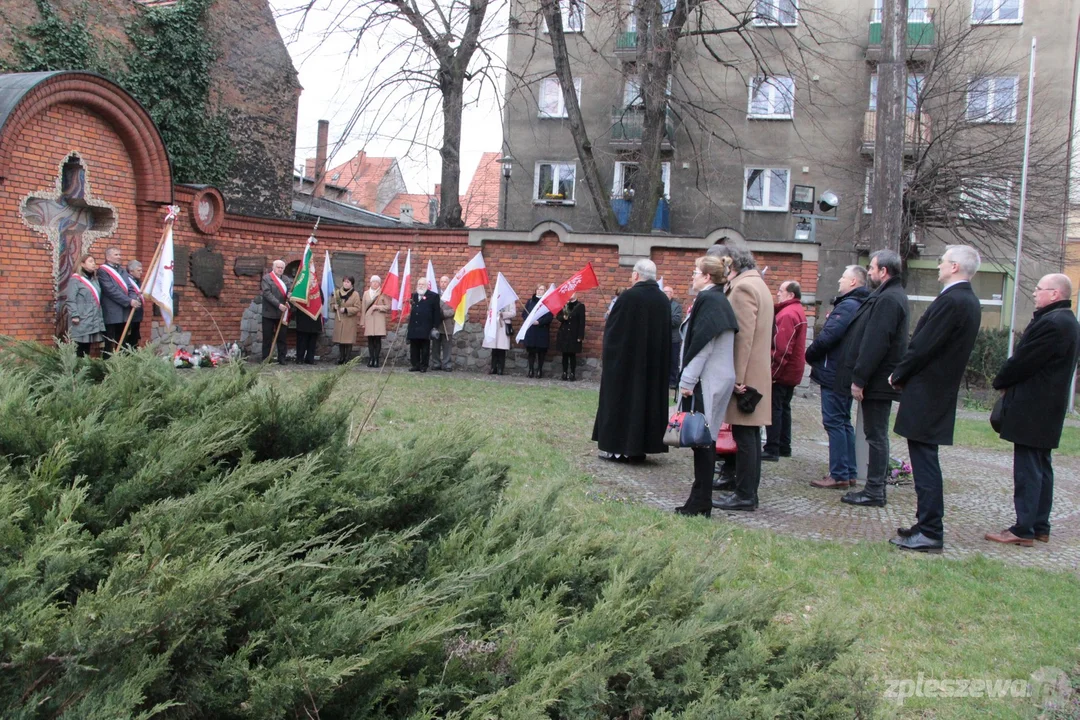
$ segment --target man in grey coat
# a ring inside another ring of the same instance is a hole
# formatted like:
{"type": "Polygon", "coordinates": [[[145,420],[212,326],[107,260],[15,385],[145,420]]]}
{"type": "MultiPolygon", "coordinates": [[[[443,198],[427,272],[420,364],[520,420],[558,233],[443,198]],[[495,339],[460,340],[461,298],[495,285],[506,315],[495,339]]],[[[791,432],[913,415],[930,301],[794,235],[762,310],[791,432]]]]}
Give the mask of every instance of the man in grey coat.
{"type": "Polygon", "coordinates": [[[132,288],[129,275],[122,265],[122,255],[118,248],[107,248],[105,255],[106,263],[99,267],[97,275],[101,291],[101,306],[105,327],[105,341],[102,357],[106,359],[119,349],[120,338],[132,308],[141,308],[141,296],[132,288]]]}
{"type": "Polygon", "coordinates": [[[454,330],[454,309],[445,301],[449,299],[445,292],[451,279],[447,276],[442,276],[438,282],[439,289],[438,294],[440,302],[441,323],[437,327],[439,334],[438,338],[433,338],[431,344],[431,356],[430,360],[431,370],[452,372],[452,338],[454,330]]]}
{"type": "Polygon", "coordinates": [[[261,283],[262,307],[262,356],[264,361],[270,356],[271,348],[276,333],[277,362],[285,365],[287,327],[277,328],[282,323],[283,315],[288,312],[288,303],[289,281],[284,277],[285,261],[278,259],[273,262],[271,272],[263,276],[261,283]]]}

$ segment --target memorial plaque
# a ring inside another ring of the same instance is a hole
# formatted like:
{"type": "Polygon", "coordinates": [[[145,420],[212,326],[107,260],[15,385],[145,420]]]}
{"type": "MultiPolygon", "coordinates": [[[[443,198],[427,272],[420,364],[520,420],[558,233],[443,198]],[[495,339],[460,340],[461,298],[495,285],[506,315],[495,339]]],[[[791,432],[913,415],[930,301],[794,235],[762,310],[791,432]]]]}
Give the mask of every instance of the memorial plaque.
{"type": "Polygon", "coordinates": [[[363,289],[367,285],[365,273],[365,255],[360,253],[344,252],[336,252],[331,254],[331,262],[335,285],[340,288],[342,280],[345,276],[354,276],[356,289],[363,289]]]}
{"type": "Polygon", "coordinates": [[[187,246],[178,245],[174,245],[174,287],[183,286],[187,285],[189,281],[189,263],[190,251],[187,246]]]}
{"type": "Polygon", "coordinates": [[[267,265],[265,256],[238,256],[234,262],[234,274],[238,276],[260,276],[265,272],[267,265]]]}
{"type": "Polygon", "coordinates": [[[224,286],[224,256],[207,248],[201,248],[190,255],[190,270],[192,282],[207,298],[218,298],[224,286]]]}

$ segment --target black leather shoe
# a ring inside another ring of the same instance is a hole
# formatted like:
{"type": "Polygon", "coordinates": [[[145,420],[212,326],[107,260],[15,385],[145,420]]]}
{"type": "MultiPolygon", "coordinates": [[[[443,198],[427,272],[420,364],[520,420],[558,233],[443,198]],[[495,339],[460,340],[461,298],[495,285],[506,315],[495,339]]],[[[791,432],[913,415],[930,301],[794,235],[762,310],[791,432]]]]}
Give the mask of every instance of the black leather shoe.
{"type": "Polygon", "coordinates": [[[770,454],[762,453],[761,460],[765,462],[778,462],[780,457],[779,455],[775,454],[770,454]]]}
{"type": "Polygon", "coordinates": [[[563,374],[562,372],[561,380],[566,381],[568,380],[568,373],[564,372],[563,374]]]}
{"type": "Polygon", "coordinates": [[[790,449],[786,451],[782,450],[779,452],[780,457],[791,457],[791,451],[790,449]]]}
{"type": "Polygon", "coordinates": [[[535,372],[533,369],[529,369],[527,375],[528,378],[534,378],[535,374],[535,372]]]}
{"type": "Polygon", "coordinates": [[[743,498],[734,492],[723,496],[719,499],[712,502],[713,507],[725,511],[754,511],[757,506],[756,500],[752,498],[743,498]]]}
{"type": "Polygon", "coordinates": [[[691,508],[687,505],[678,507],[673,511],[677,514],[687,516],[698,516],[711,517],[711,508],[691,508]]]}
{"type": "Polygon", "coordinates": [[[568,380],[571,381],[576,381],[576,376],[575,372],[570,372],[568,380]]]}
{"type": "Polygon", "coordinates": [[[726,479],[724,480],[714,480],[712,486],[714,491],[729,492],[734,492],[736,488],[736,482],[732,479],[726,479]]]}
{"type": "Polygon", "coordinates": [[[876,497],[868,495],[865,490],[864,491],[849,492],[842,497],[841,501],[848,504],[864,507],[886,507],[886,499],[883,497],[876,497]]]}
{"type": "Polygon", "coordinates": [[[941,553],[943,550],[943,542],[939,540],[932,540],[919,532],[907,537],[899,537],[891,539],[889,542],[894,545],[903,550],[928,553],[941,553]]]}

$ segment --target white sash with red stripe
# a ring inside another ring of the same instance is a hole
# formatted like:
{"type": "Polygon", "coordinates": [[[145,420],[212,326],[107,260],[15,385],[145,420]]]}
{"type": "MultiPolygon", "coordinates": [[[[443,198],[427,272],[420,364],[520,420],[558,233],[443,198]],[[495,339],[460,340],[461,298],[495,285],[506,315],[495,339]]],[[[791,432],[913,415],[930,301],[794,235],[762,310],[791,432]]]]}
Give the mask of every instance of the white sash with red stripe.
{"type": "Polygon", "coordinates": [[[126,292],[128,290],[128,286],[121,275],[107,264],[103,264],[98,269],[105,271],[115,282],[118,288],[124,288],[126,292]]]}
{"type": "Polygon", "coordinates": [[[80,274],[71,275],[71,279],[79,281],[85,285],[89,290],[97,305],[100,306],[100,296],[98,291],[89,280],[80,274]]]}
{"type": "MultiPolygon", "coordinates": [[[[275,273],[271,272],[270,276],[273,282],[276,284],[284,299],[282,303],[288,305],[288,291],[284,283],[275,273]]],[[[288,323],[289,311],[287,307],[282,316],[282,324],[288,323]]]]}
{"type": "Polygon", "coordinates": [[[140,287],[133,277],[129,276],[128,280],[132,289],[134,289],[139,295],[143,295],[140,287]]]}

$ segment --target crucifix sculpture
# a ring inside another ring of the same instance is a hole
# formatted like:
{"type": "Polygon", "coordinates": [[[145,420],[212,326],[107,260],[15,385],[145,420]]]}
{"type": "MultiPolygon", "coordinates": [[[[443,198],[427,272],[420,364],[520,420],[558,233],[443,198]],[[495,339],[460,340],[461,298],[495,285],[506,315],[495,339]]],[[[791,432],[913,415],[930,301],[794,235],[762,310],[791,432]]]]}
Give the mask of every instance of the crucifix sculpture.
{"type": "Polygon", "coordinates": [[[111,236],[117,225],[117,213],[109,203],[92,197],[83,162],[78,153],[72,152],[63,160],[54,190],[31,192],[21,204],[21,217],[28,227],[44,235],[52,256],[57,336],[61,337],[66,334],[67,319],[64,307],[68,283],[82,254],[88,252],[96,238],[111,236]]]}

